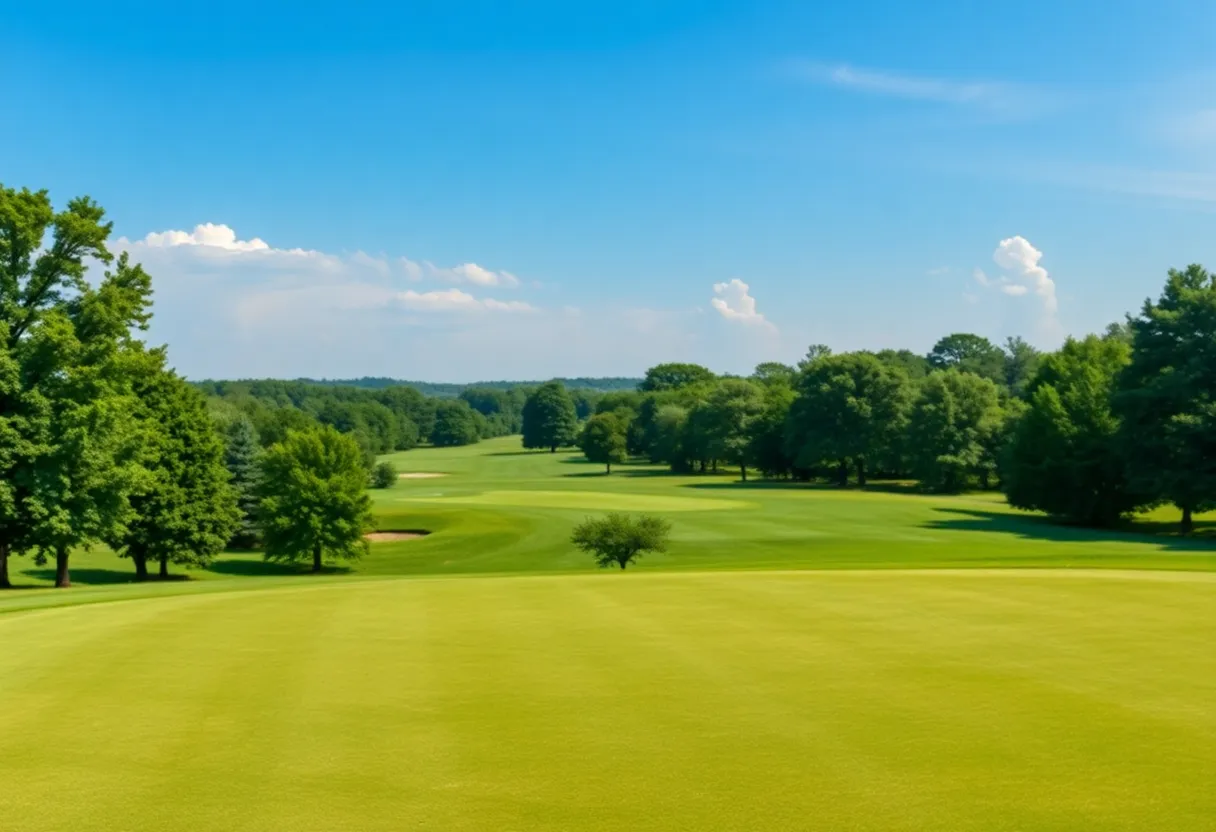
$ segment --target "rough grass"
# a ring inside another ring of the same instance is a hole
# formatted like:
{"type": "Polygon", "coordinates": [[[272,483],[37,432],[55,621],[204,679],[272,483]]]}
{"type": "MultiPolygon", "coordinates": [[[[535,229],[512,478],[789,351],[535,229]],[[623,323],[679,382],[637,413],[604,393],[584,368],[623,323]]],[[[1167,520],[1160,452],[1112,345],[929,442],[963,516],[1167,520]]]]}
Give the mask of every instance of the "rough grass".
{"type": "MultiPolygon", "coordinates": [[[[373,544],[371,555],[351,569],[312,577],[241,552],[170,583],[131,584],[129,564],[104,551],[73,555],[76,588],[0,593],[0,739],[0,828],[6,830],[507,830],[1209,830],[1216,809],[1216,574],[1216,544],[1173,535],[1175,515],[1163,509],[1116,533],[1063,528],[1008,509],[996,496],[924,497],[882,485],[865,492],[736,482],[734,476],[674,477],[648,466],[623,466],[609,477],[569,455],[519,452],[511,439],[470,448],[416,451],[395,460],[400,467],[450,472],[445,479],[407,481],[375,494],[380,530],[427,529],[426,538],[373,544]],[[623,508],[661,513],[674,522],[673,547],[627,573],[600,573],[566,542],[571,527],[588,514],[623,508]]],[[[44,585],[49,573],[17,558],[13,577],[26,586],[44,585]]]]}

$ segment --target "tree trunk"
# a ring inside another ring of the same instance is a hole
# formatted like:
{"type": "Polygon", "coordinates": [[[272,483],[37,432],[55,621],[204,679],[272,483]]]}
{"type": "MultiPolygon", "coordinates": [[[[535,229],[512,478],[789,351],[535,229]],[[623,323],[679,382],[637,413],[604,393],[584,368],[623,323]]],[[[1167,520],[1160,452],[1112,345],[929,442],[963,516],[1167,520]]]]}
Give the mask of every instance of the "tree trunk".
{"type": "Polygon", "coordinates": [[[132,552],[131,556],[135,567],[137,581],[146,581],[148,577],[147,560],[145,555],[138,553],[132,552]]]}
{"type": "Polygon", "coordinates": [[[858,460],[857,465],[857,475],[859,487],[865,487],[867,483],[866,476],[866,467],[864,458],[858,460]]]}
{"type": "Polygon", "coordinates": [[[606,464],[606,473],[610,475],[611,473],[611,463],[609,462],[607,463],[606,464]]]}
{"type": "Polygon", "coordinates": [[[317,573],[321,572],[322,566],[322,546],[318,543],[314,545],[313,554],[312,572],[317,573]]]}
{"type": "Polygon", "coordinates": [[[741,474],[741,478],[742,482],[747,482],[747,469],[745,465],[741,465],[740,468],[741,474]]]}
{"type": "Polygon", "coordinates": [[[558,446],[555,445],[551,446],[551,453],[556,453],[557,447],[558,446]]]}
{"type": "Polygon", "coordinates": [[[711,471],[716,474],[718,470],[718,460],[715,458],[712,462],[711,471]]]}
{"type": "Polygon", "coordinates": [[[707,463],[703,458],[699,463],[699,470],[701,474],[706,473],[707,463]]]}
{"type": "Polygon", "coordinates": [[[1189,535],[1194,531],[1194,526],[1192,514],[1192,510],[1190,506],[1182,506],[1181,533],[1184,535],[1189,535]]]}
{"type": "Polygon", "coordinates": [[[56,573],[55,588],[67,588],[71,586],[69,567],[69,551],[66,547],[60,546],[56,552],[56,573]]]}
{"type": "Polygon", "coordinates": [[[159,559],[159,576],[161,580],[165,580],[169,578],[168,563],[168,559],[167,555],[162,555],[159,559]]]}
{"type": "Polygon", "coordinates": [[[8,567],[9,547],[7,543],[0,543],[0,589],[4,589],[11,588],[11,583],[9,577],[8,567]]]}
{"type": "Polygon", "coordinates": [[[983,490],[988,490],[990,487],[990,472],[986,469],[981,470],[981,486],[983,490]]]}
{"type": "Polygon", "coordinates": [[[838,472],[838,485],[842,488],[847,486],[848,482],[848,465],[846,460],[842,459],[839,461],[838,472]]]}

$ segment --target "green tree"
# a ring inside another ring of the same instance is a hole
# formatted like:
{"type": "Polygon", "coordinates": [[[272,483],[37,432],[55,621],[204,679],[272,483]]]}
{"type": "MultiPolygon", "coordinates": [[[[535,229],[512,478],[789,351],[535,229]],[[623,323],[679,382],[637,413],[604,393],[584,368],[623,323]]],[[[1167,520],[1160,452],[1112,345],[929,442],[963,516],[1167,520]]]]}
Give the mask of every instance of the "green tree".
{"type": "Polygon", "coordinates": [[[885,364],[871,353],[850,353],[820,358],[804,365],[796,386],[797,396],[791,406],[786,428],[786,447],[793,466],[812,470],[830,463],[836,463],[840,485],[846,484],[850,465],[855,467],[859,485],[866,485],[867,462],[888,453],[904,429],[910,396],[910,385],[904,373],[885,364]]]}
{"type": "Polygon", "coordinates": [[[780,384],[787,386],[791,386],[798,370],[793,367],[779,362],[762,362],[756,366],[750,379],[763,385],[780,384]]]}
{"type": "Polygon", "coordinates": [[[431,435],[431,443],[437,447],[444,447],[468,445],[477,443],[481,436],[475,412],[463,400],[446,400],[438,403],[435,412],[434,425],[431,435]]]}
{"type": "Polygon", "coordinates": [[[134,562],[138,580],[146,580],[148,561],[159,563],[160,578],[167,578],[170,563],[206,566],[223,549],[241,520],[236,495],[224,464],[225,446],[209,415],[203,395],[165,368],[163,351],[151,351],[134,374],[134,391],[138,400],[137,416],[144,424],[144,466],[149,476],[131,498],[132,517],[108,543],[117,551],[134,562]]]}
{"type": "Polygon", "coordinates": [[[688,363],[664,363],[648,369],[639,389],[644,392],[657,392],[680,389],[713,380],[715,376],[713,372],[702,366],[688,363]]]}
{"type": "Polygon", "coordinates": [[[690,466],[690,458],[684,450],[683,443],[688,417],[688,410],[676,404],[667,404],[659,407],[654,419],[653,439],[651,444],[650,457],[652,461],[666,463],[675,471],[687,471],[690,466]]]}
{"type": "Polygon", "coordinates": [[[258,544],[260,537],[260,528],[258,519],[260,460],[262,450],[253,423],[246,417],[242,416],[232,421],[225,433],[225,466],[229,473],[231,485],[236,494],[239,518],[229,544],[239,548],[253,548],[258,544]]]}
{"type": "Polygon", "coordinates": [[[1021,397],[1025,394],[1027,387],[1037,371],[1041,358],[1040,352],[1020,337],[1009,337],[1004,345],[1005,365],[1004,384],[1013,395],[1021,397]]]}
{"type": "Polygon", "coordinates": [[[990,474],[996,470],[992,436],[1000,431],[1003,423],[999,392],[994,382],[971,373],[950,370],[931,374],[921,384],[918,397],[911,411],[908,434],[913,473],[925,487],[938,492],[955,493],[968,487],[975,476],[986,488],[990,474]]]}
{"type": "Polygon", "coordinates": [[[574,445],[578,435],[578,423],[574,405],[564,385],[556,380],[540,386],[529,395],[523,407],[522,420],[522,444],[525,449],[547,448],[552,452],[556,452],[557,448],[574,445]]]}
{"type": "Polygon", "coordinates": [[[571,542],[579,549],[593,556],[598,566],[604,568],[617,565],[622,571],[645,552],[666,552],[671,526],[670,521],[654,516],[642,515],[635,519],[627,514],[613,512],[600,519],[588,519],[576,527],[572,533],[571,542]]]}
{"type": "Polygon", "coordinates": [[[363,533],[372,525],[370,498],[366,492],[367,474],[360,448],[353,439],[325,425],[305,431],[291,431],[283,441],[267,450],[262,460],[260,516],[262,520],[265,556],[269,561],[297,561],[311,557],[313,573],[320,572],[325,558],[359,559],[369,548],[363,533]]]}
{"type": "Polygon", "coordinates": [[[375,466],[372,476],[372,486],[379,489],[385,489],[390,488],[396,484],[398,480],[398,473],[396,467],[390,462],[386,461],[382,461],[375,466]]]}
{"type": "Polygon", "coordinates": [[[790,475],[793,466],[785,448],[785,427],[795,395],[791,378],[789,382],[777,384],[771,383],[764,388],[763,407],[758,416],[750,422],[748,429],[748,442],[746,454],[752,465],[766,477],[781,477],[790,475]]]}
{"type": "Polygon", "coordinates": [[[710,457],[740,467],[741,479],[746,482],[752,426],[764,411],[764,397],[761,389],[751,382],[740,379],[722,379],[710,394],[704,405],[707,423],[708,447],[710,457]]]}
{"type": "Polygon", "coordinates": [[[905,349],[897,350],[885,349],[875,353],[876,357],[885,364],[903,371],[910,380],[917,381],[926,377],[934,368],[926,357],[905,349]]]}
{"type": "Polygon", "coordinates": [[[626,426],[616,414],[602,413],[591,417],[583,428],[579,440],[579,446],[589,461],[606,465],[606,473],[610,474],[612,464],[625,462],[627,458],[626,437],[626,426]]]}
{"type": "Polygon", "coordinates": [[[1132,351],[1130,363],[1121,374],[1115,405],[1122,422],[1122,447],[1134,485],[1172,503],[1181,510],[1183,534],[1193,531],[1193,514],[1216,507],[1216,277],[1197,264],[1180,271],[1171,270],[1158,302],[1146,301],[1139,317],[1130,320],[1132,351]]]}
{"type": "Polygon", "coordinates": [[[969,333],[954,333],[939,340],[927,356],[929,362],[935,369],[948,369],[953,368],[963,371],[970,372],[1004,385],[1006,357],[1001,349],[982,336],[969,333]]]}
{"type": "Polygon", "coordinates": [[[1094,526],[1110,526],[1123,516],[1151,502],[1151,496],[1134,491],[1129,485],[1118,439],[1119,420],[1111,408],[1111,399],[1118,376],[1129,362],[1130,348],[1123,340],[1090,336],[1083,340],[1069,339],[1059,352],[1046,356],[1029,388],[1028,408],[1014,431],[1002,486],[1010,503],[1019,508],[1040,510],[1068,522],[1094,526]]]}

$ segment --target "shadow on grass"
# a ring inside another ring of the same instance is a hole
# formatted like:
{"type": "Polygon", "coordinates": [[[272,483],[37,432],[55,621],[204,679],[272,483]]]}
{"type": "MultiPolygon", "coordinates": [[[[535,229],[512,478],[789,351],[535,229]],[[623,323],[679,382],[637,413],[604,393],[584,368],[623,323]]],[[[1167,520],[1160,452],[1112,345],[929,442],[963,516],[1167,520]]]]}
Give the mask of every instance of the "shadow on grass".
{"type": "MultiPolygon", "coordinates": [[[[90,568],[71,568],[69,573],[72,584],[89,585],[104,585],[136,582],[134,571],[90,568]]],[[[51,583],[55,581],[56,571],[53,567],[27,569],[20,571],[23,575],[51,583]]],[[[189,576],[179,576],[171,575],[169,580],[187,580],[189,576]]],[[[159,580],[154,574],[148,578],[150,583],[159,580]]]]}
{"type": "MultiPolygon", "coordinates": [[[[915,484],[897,481],[881,481],[870,483],[863,487],[854,485],[843,487],[833,484],[821,482],[805,482],[793,480],[780,480],[750,479],[745,482],[737,480],[695,483],[688,483],[683,487],[703,489],[742,489],[765,490],[822,491],[844,491],[864,493],[868,492],[916,495],[927,494],[915,484]]],[[[724,475],[705,474],[709,477],[720,477],[724,475]]]]}
{"type": "Polygon", "coordinates": [[[1132,521],[1110,529],[1097,529],[1063,524],[1042,516],[957,508],[935,508],[934,511],[948,516],[925,523],[926,528],[945,530],[990,532],[1015,535],[1026,539],[1057,542],[1151,542],[1172,551],[1216,552],[1216,522],[1198,522],[1196,534],[1184,537],[1178,533],[1178,524],[1161,521],[1132,521]]]}
{"type": "MultiPolygon", "coordinates": [[[[498,451],[485,454],[483,456],[492,457],[506,457],[527,456],[547,454],[552,456],[554,454],[547,449],[522,449],[513,451],[498,451]]],[[[563,449],[559,448],[557,453],[563,452],[563,449]]]]}
{"type": "MultiPolygon", "coordinates": [[[[302,563],[290,563],[274,562],[257,559],[225,559],[216,561],[210,566],[208,571],[219,574],[235,576],[292,576],[310,574],[310,567],[302,563]]],[[[345,574],[351,570],[347,567],[327,567],[322,569],[322,573],[345,574]]]]}

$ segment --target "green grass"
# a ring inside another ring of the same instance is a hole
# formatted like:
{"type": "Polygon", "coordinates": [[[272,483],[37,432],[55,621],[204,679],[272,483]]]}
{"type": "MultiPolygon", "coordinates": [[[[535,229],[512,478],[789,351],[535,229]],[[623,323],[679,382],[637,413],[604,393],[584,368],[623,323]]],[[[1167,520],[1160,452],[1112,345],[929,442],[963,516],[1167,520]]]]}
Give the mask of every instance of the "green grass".
{"type": "MultiPolygon", "coordinates": [[[[1117,533],[1061,528],[1009,509],[992,494],[937,498],[877,489],[866,492],[737,483],[732,476],[672,477],[643,465],[606,475],[566,454],[518,453],[515,439],[462,449],[414,451],[394,459],[401,470],[445,472],[446,478],[407,480],[375,497],[381,529],[430,529],[426,539],[380,544],[354,569],[312,578],[235,553],[182,581],[132,585],[127,564],[105,551],[73,555],[77,587],[65,592],[37,588],[0,594],[0,738],[0,830],[569,830],[1211,830],[1216,806],[1216,544],[1169,534],[1174,517],[1162,510],[1117,533]],[[589,514],[618,509],[654,511],[673,520],[674,547],[627,573],[600,572],[565,542],[571,526],[589,514]]],[[[37,587],[49,577],[23,558],[12,564],[17,582],[37,587]]]]}

